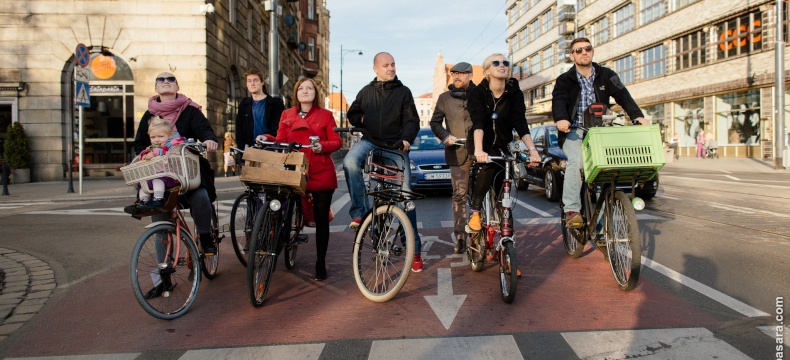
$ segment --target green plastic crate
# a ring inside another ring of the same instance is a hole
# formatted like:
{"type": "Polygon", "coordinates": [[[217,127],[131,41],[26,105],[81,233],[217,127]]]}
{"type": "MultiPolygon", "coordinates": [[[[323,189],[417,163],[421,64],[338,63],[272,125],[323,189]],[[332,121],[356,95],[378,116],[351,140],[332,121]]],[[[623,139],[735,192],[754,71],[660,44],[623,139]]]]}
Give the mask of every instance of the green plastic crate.
{"type": "Polygon", "coordinates": [[[658,125],[623,126],[595,127],[590,129],[585,138],[582,145],[583,165],[586,182],[591,183],[609,182],[614,180],[615,182],[646,181],[652,179],[665,164],[665,158],[658,125]]]}

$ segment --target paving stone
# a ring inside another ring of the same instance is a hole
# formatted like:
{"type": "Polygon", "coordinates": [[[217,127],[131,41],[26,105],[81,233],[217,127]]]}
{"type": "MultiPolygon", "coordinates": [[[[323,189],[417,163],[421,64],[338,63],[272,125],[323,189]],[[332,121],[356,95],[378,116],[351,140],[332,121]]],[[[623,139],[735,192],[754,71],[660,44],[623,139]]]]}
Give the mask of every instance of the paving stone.
{"type": "Polygon", "coordinates": [[[5,320],[4,324],[23,323],[27,322],[28,321],[33,318],[36,314],[32,313],[30,314],[17,314],[13,315],[5,320]]]}
{"type": "Polygon", "coordinates": [[[48,290],[44,291],[32,292],[27,295],[28,300],[29,299],[47,298],[51,295],[52,291],[51,290],[48,290]]]}
{"type": "Polygon", "coordinates": [[[49,299],[48,297],[43,297],[45,298],[40,298],[32,299],[28,298],[24,299],[24,303],[27,305],[33,305],[42,304],[46,303],[49,299]]]}
{"type": "Polygon", "coordinates": [[[40,275],[36,275],[30,276],[31,281],[45,280],[49,280],[54,279],[54,273],[50,273],[48,274],[40,275]]]}
{"type": "Polygon", "coordinates": [[[23,299],[21,296],[20,298],[16,298],[0,299],[0,306],[7,305],[15,305],[20,303],[23,299]]]}
{"type": "Polygon", "coordinates": [[[44,290],[50,290],[55,289],[56,285],[55,283],[49,283],[51,284],[47,284],[31,286],[29,291],[32,292],[44,290]]]}
{"type": "Polygon", "coordinates": [[[45,304],[25,305],[20,304],[14,311],[14,314],[34,314],[38,312],[44,305],[45,304]]]}
{"type": "Polygon", "coordinates": [[[53,277],[52,279],[48,279],[33,281],[29,284],[30,287],[35,286],[51,284],[56,284],[56,283],[53,277]]]}
{"type": "Polygon", "coordinates": [[[29,286],[30,284],[29,280],[25,279],[24,280],[10,281],[6,281],[3,285],[5,286],[3,287],[23,286],[29,286]]]}
{"type": "Polygon", "coordinates": [[[10,293],[6,293],[0,294],[0,300],[9,299],[20,299],[24,297],[26,293],[24,292],[8,292],[10,293]]]}
{"type": "Polygon", "coordinates": [[[45,275],[54,275],[54,271],[52,270],[39,270],[41,271],[32,272],[31,271],[30,276],[33,277],[45,275]]]}
{"type": "Polygon", "coordinates": [[[4,341],[8,336],[0,336],[0,342],[4,341]]]}
{"type": "Polygon", "coordinates": [[[15,282],[29,282],[30,277],[29,276],[25,274],[26,275],[15,275],[11,276],[7,275],[5,277],[5,283],[7,284],[15,282]]]}
{"type": "Polygon", "coordinates": [[[0,335],[9,335],[21,327],[25,323],[16,323],[14,324],[6,324],[0,325],[0,335]]]}
{"type": "MultiPolygon", "coordinates": [[[[26,283],[25,285],[13,286],[7,286],[3,288],[3,293],[21,292],[25,292],[28,291],[28,286],[26,283]]],[[[40,290],[44,290],[46,289],[42,289],[40,290]]]]}
{"type": "Polygon", "coordinates": [[[2,322],[2,319],[9,317],[15,308],[17,306],[1,306],[0,309],[0,322],[2,322]]]}

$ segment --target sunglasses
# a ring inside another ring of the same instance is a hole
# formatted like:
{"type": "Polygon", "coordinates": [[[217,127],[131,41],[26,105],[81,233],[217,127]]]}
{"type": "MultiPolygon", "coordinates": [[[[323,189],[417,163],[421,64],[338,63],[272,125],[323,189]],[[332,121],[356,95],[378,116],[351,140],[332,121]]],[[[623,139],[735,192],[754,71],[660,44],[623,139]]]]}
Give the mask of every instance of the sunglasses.
{"type": "Polygon", "coordinates": [[[493,60],[492,62],[492,66],[495,67],[499,67],[500,65],[501,64],[505,66],[506,67],[510,66],[510,62],[506,60],[501,61],[501,62],[498,60],[493,60]]]}
{"type": "Polygon", "coordinates": [[[172,76],[168,76],[170,77],[158,77],[154,80],[156,80],[156,83],[164,83],[166,79],[169,83],[175,83],[176,81],[176,77],[172,76]]]}
{"type": "Polygon", "coordinates": [[[579,54],[580,54],[585,51],[588,52],[592,52],[593,48],[592,45],[587,45],[589,46],[580,47],[572,50],[574,53],[579,54]]]}

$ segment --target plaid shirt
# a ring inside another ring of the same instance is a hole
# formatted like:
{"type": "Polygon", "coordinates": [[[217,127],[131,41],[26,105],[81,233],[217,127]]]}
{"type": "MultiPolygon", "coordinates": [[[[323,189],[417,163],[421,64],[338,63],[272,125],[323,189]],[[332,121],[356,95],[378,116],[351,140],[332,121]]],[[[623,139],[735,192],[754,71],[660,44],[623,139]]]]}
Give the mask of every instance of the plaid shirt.
{"type": "Polygon", "coordinates": [[[591,104],[595,102],[595,94],[593,84],[595,77],[595,68],[592,66],[592,72],[590,77],[586,79],[583,75],[576,71],[577,78],[581,88],[581,94],[577,110],[577,114],[573,122],[572,126],[584,126],[584,112],[591,104]]]}

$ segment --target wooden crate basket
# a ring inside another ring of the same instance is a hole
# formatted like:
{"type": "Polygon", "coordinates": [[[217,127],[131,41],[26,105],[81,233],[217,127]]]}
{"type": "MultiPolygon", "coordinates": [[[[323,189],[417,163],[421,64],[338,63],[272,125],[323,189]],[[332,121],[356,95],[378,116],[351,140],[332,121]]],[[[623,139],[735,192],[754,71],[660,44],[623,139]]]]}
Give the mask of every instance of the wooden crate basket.
{"type": "Polygon", "coordinates": [[[306,187],[306,178],[308,171],[308,163],[304,153],[300,152],[282,153],[251,148],[247,148],[244,153],[243,158],[245,163],[241,173],[240,180],[248,186],[267,185],[283,185],[288,186],[294,190],[297,194],[304,194],[306,187]]]}

